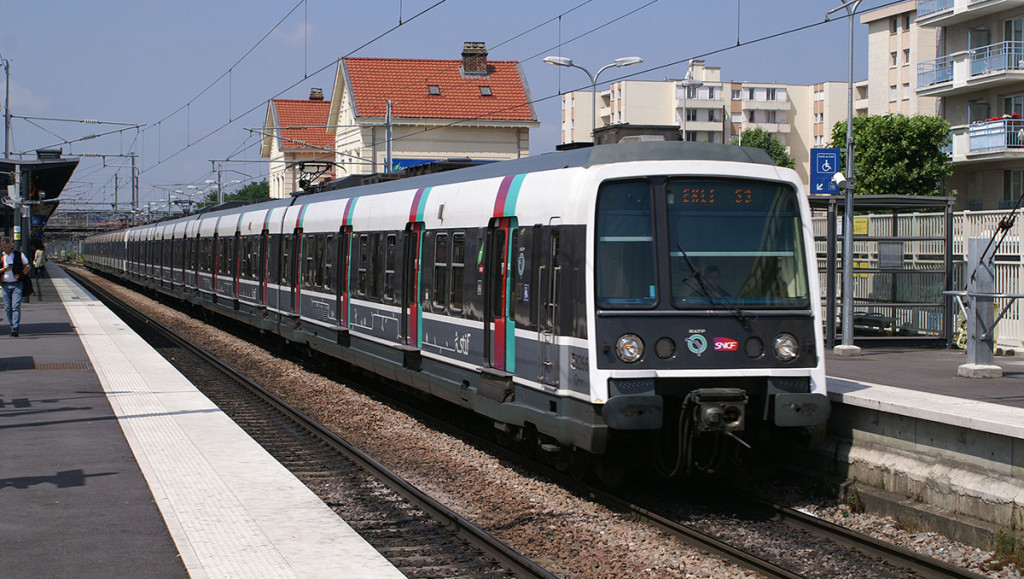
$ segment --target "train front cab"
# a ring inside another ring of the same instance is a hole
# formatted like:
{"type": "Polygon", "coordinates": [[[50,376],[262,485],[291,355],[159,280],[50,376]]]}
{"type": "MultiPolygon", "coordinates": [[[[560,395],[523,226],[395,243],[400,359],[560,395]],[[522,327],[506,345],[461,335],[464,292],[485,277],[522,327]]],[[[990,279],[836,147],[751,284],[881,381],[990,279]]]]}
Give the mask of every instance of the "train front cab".
{"type": "Polygon", "coordinates": [[[604,421],[624,442],[651,448],[656,469],[666,477],[717,471],[742,448],[755,446],[764,435],[822,425],[828,418],[815,257],[807,204],[797,183],[776,177],[775,169],[736,167],[750,177],[654,177],[604,181],[597,193],[594,231],[593,338],[591,354],[596,395],[606,400],[601,410],[604,421]]]}

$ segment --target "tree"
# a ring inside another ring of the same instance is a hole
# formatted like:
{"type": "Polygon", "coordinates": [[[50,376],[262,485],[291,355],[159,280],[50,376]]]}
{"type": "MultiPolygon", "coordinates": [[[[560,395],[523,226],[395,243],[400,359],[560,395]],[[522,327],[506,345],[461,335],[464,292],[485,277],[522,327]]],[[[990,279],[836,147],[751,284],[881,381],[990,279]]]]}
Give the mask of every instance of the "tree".
{"type": "MultiPolygon", "coordinates": [[[[947,155],[942,149],[950,143],[950,125],[943,118],[919,115],[910,117],[900,114],[855,117],[853,123],[855,194],[943,195],[939,185],[942,179],[952,174],[952,168],[947,155]]],[[[846,148],[846,121],[840,121],[833,126],[831,147],[846,148]]],[[[842,166],[847,166],[844,152],[842,166]]]]}
{"type": "Polygon", "coordinates": [[[738,144],[745,147],[759,148],[767,152],[777,166],[792,168],[795,166],[795,159],[787,153],[785,146],[780,142],[778,138],[763,129],[755,128],[743,131],[738,142],[734,139],[732,144],[738,144]]]}
{"type": "MultiPolygon", "coordinates": [[[[251,182],[235,192],[224,196],[224,202],[235,201],[255,201],[269,198],[269,184],[267,180],[259,182],[251,182]]],[[[199,203],[198,207],[201,208],[217,204],[218,192],[215,188],[207,194],[203,201],[199,203]]]]}

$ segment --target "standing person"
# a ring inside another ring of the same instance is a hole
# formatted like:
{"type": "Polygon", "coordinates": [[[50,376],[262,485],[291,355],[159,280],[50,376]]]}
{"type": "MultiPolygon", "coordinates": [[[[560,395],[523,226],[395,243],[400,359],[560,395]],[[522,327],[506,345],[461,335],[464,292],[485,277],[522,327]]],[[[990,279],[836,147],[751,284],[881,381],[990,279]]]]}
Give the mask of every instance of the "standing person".
{"type": "Polygon", "coordinates": [[[34,255],[33,266],[35,270],[34,277],[45,277],[46,273],[45,267],[47,260],[46,253],[43,245],[40,243],[37,247],[34,255]]]}
{"type": "Polygon", "coordinates": [[[0,250],[2,254],[3,267],[0,269],[3,273],[0,279],[0,289],[3,295],[5,312],[11,328],[10,335],[16,338],[19,334],[20,318],[20,312],[23,290],[21,277],[28,272],[30,264],[27,258],[23,253],[14,251],[12,239],[5,236],[0,241],[0,250]]]}

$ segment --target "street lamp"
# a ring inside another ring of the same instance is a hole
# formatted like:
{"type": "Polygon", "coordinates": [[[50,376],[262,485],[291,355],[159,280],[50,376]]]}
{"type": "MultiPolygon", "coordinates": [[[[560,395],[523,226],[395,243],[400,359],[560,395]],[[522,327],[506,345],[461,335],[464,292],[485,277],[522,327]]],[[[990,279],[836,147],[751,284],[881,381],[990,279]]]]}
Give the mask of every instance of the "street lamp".
{"type": "MultiPolygon", "coordinates": [[[[826,13],[826,20],[834,13],[842,9],[846,10],[849,21],[849,60],[848,107],[846,150],[847,170],[844,202],[842,264],[843,269],[842,292],[842,344],[834,349],[838,356],[859,356],[862,350],[853,343],[853,219],[854,203],[853,199],[854,181],[854,155],[852,125],[853,121],[854,27],[854,15],[862,0],[851,0],[826,13]]],[[[837,182],[841,180],[841,176],[837,174],[835,178],[837,182]]]]}
{"type": "Polygon", "coordinates": [[[597,73],[593,75],[586,69],[578,65],[574,64],[571,58],[558,56],[547,56],[542,61],[546,63],[558,66],[577,68],[585,72],[591,80],[592,92],[592,140],[596,146],[596,88],[597,80],[601,73],[610,68],[615,67],[623,67],[638,64],[643,62],[642,57],[626,57],[618,58],[613,62],[600,68],[597,73]]]}

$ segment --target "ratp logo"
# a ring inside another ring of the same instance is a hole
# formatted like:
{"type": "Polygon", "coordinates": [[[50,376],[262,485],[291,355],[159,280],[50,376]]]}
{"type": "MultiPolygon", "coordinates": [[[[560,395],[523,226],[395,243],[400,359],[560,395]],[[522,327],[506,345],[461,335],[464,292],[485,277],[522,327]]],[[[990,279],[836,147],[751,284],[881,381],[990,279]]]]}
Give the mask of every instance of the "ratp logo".
{"type": "Polygon", "coordinates": [[[696,334],[686,338],[687,347],[690,351],[698,356],[699,356],[707,349],[707,339],[702,335],[696,334]]]}

